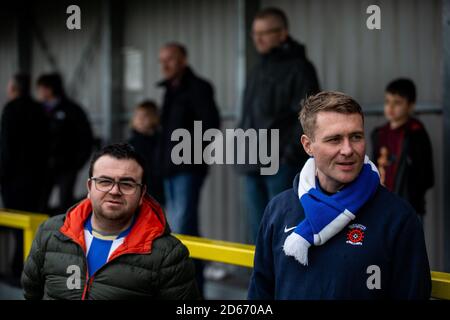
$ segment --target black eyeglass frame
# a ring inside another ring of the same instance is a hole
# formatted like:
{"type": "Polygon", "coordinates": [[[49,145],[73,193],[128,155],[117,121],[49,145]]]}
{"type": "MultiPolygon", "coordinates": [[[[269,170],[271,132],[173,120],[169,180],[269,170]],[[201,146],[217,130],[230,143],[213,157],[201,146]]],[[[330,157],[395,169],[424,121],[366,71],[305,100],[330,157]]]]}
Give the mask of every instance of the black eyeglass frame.
{"type": "Polygon", "coordinates": [[[144,185],[145,184],[135,182],[133,181],[118,181],[111,179],[105,178],[91,177],[87,180],[95,182],[94,183],[95,187],[98,191],[107,193],[111,191],[117,183],[119,191],[119,192],[125,195],[131,195],[135,194],[139,186],[141,189],[144,185]],[[111,187],[107,190],[100,190],[97,184],[98,181],[107,181],[112,183],[111,187]],[[131,193],[125,192],[124,193],[121,187],[122,182],[123,183],[133,185],[134,189],[135,190],[131,193]]]}

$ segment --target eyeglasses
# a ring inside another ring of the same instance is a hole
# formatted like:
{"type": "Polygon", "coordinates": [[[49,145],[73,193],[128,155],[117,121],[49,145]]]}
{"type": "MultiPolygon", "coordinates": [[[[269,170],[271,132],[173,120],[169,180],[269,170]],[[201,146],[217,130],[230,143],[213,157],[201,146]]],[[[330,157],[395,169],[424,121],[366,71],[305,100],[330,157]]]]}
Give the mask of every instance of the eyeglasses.
{"type": "Polygon", "coordinates": [[[252,31],[250,34],[250,36],[254,38],[257,37],[262,36],[266,36],[271,34],[280,32],[283,29],[278,27],[279,28],[274,28],[263,31],[257,31],[259,32],[252,31]]]}
{"type": "Polygon", "coordinates": [[[117,184],[120,192],[125,195],[130,195],[135,194],[135,193],[138,188],[143,186],[143,184],[135,183],[137,182],[127,181],[116,181],[111,179],[103,178],[98,178],[92,177],[88,179],[90,180],[88,181],[94,181],[94,184],[96,189],[101,192],[110,192],[114,187],[117,184]]]}

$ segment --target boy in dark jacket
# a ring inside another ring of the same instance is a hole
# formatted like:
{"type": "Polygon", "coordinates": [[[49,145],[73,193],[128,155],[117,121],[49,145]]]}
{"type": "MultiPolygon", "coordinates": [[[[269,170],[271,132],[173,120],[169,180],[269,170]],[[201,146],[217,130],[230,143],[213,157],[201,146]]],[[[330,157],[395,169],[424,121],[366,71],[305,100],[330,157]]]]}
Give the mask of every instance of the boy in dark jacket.
{"type": "Polygon", "coordinates": [[[414,83],[408,79],[397,79],[389,84],[386,89],[384,112],[388,122],[384,125],[375,129],[372,134],[373,158],[376,162],[381,174],[381,183],[389,190],[397,194],[409,202],[421,218],[425,213],[425,192],[434,185],[434,174],[431,142],[424,126],[421,122],[411,116],[416,99],[416,91],[414,83]]]}
{"type": "Polygon", "coordinates": [[[146,165],[146,174],[147,192],[157,200],[160,204],[164,205],[164,195],[162,177],[160,171],[161,164],[159,160],[160,118],[158,108],[155,102],[146,100],[139,104],[135,110],[131,125],[132,127],[129,142],[141,156],[144,160],[146,165]]]}

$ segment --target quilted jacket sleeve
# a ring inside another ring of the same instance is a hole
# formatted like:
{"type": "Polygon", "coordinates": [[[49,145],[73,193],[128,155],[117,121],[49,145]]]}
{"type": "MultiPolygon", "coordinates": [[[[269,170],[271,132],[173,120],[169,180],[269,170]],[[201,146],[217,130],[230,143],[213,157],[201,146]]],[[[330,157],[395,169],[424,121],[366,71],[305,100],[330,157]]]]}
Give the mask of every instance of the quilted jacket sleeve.
{"type": "Polygon", "coordinates": [[[44,254],[42,244],[42,239],[44,232],[44,223],[39,228],[36,236],[33,241],[31,250],[28,256],[24,265],[24,269],[22,274],[21,281],[24,292],[25,299],[30,300],[38,300],[42,299],[44,292],[44,283],[45,281],[42,275],[42,269],[44,261],[44,254]]]}
{"type": "Polygon", "coordinates": [[[170,248],[166,253],[165,257],[163,258],[159,272],[159,282],[157,298],[167,300],[197,300],[201,298],[195,279],[195,270],[193,262],[189,257],[189,250],[177,239],[170,237],[169,241],[171,242],[170,248]]]}

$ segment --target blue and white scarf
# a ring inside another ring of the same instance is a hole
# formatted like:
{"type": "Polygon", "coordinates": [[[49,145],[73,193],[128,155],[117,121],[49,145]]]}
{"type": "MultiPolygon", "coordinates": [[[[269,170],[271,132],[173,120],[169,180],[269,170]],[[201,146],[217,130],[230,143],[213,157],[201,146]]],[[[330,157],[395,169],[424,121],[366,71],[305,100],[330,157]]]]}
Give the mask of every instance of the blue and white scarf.
{"type": "Polygon", "coordinates": [[[322,245],[339,232],[351,221],[355,219],[359,209],[370,199],[375,192],[380,182],[379,174],[375,165],[365,156],[363,167],[358,177],[352,182],[333,195],[325,195],[316,184],[316,168],[314,158],[310,158],[305,164],[300,173],[298,189],[298,195],[305,212],[305,219],[300,222],[294,231],[286,239],[284,243],[283,250],[287,256],[292,256],[303,265],[308,265],[308,248],[312,245],[318,246],[322,245]]]}

